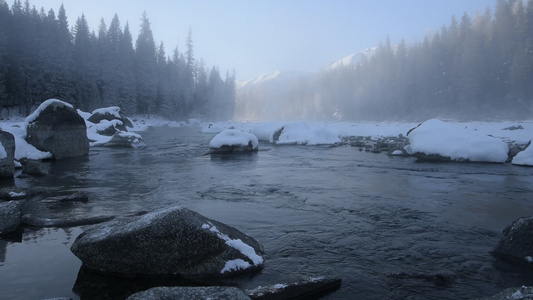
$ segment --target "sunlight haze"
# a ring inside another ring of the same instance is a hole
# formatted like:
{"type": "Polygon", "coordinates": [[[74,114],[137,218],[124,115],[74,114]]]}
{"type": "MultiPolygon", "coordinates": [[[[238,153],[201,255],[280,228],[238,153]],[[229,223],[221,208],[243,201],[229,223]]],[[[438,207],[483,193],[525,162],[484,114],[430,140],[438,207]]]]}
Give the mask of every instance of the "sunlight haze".
{"type": "Polygon", "coordinates": [[[123,27],[128,21],[134,40],[138,33],[142,13],[146,10],[157,46],[163,42],[168,56],[177,45],[181,53],[185,48],[185,40],[191,27],[196,59],[203,59],[207,66],[216,65],[222,74],[235,69],[237,80],[247,80],[275,70],[288,71],[314,72],[346,56],[374,46],[388,36],[394,44],[403,38],[409,43],[420,42],[428,32],[440,30],[442,25],[448,25],[453,14],[458,20],[465,11],[471,16],[483,13],[488,6],[494,11],[495,0],[429,0],[305,1],[212,1],[174,1],[158,0],[149,2],[136,0],[92,1],[64,0],[35,0],[30,3],[37,8],[54,9],[56,14],[62,2],[68,15],[69,26],[73,26],[77,18],[84,14],[92,30],[97,31],[102,17],[108,26],[116,12],[123,27]]]}

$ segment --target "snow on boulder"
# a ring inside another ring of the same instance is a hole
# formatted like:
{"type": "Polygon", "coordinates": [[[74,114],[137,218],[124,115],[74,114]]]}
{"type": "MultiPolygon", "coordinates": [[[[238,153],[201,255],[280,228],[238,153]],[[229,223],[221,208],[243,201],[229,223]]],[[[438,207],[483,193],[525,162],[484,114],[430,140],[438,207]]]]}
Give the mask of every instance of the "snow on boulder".
{"type": "Polygon", "coordinates": [[[239,130],[229,129],[223,131],[215,136],[210,142],[209,145],[210,149],[209,153],[224,153],[241,152],[245,152],[258,151],[258,140],[256,136],[250,133],[244,132],[239,130]]]}
{"type": "Polygon", "coordinates": [[[530,145],[524,150],[518,153],[512,160],[512,164],[518,165],[529,166],[533,166],[533,146],[532,148],[531,143],[530,141],[530,145]]]}
{"type": "Polygon", "coordinates": [[[29,116],[25,119],[26,127],[26,141],[42,152],[50,152],[55,159],[59,159],[89,155],[89,141],[87,137],[87,129],[85,121],[77,112],[71,104],[55,99],[50,99],[45,101],[29,116]]]}
{"type": "Polygon", "coordinates": [[[139,134],[131,132],[117,131],[111,138],[108,142],[106,142],[103,146],[109,147],[132,148],[136,149],[145,147],[146,145],[139,134]]]}
{"type": "Polygon", "coordinates": [[[509,148],[507,144],[500,139],[494,138],[490,136],[480,135],[466,131],[466,129],[458,125],[447,123],[437,119],[432,119],[423,123],[408,132],[409,144],[406,148],[407,152],[421,158],[432,159],[448,159],[454,161],[496,162],[502,163],[507,161],[509,148]]]}
{"type": "Polygon", "coordinates": [[[14,173],[15,163],[14,165],[15,144],[15,140],[14,136],[10,133],[5,131],[0,130],[0,178],[6,178],[13,177],[14,173]]]}
{"type": "Polygon", "coordinates": [[[278,144],[290,144],[313,145],[326,145],[333,144],[341,142],[338,134],[327,128],[322,126],[318,126],[310,127],[307,123],[303,122],[295,122],[291,123],[288,123],[284,125],[278,139],[275,142],[278,144]]]}
{"type": "Polygon", "coordinates": [[[84,266],[93,270],[127,276],[176,276],[187,279],[215,278],[256,271],[263,267],[262,247],[257,241],[232,227],[208,218],[185,208],[174,207],[146,214],[142,216],[122,218],[88,228],[88,230],[79,235],[71,247],[71,251],[82,261],[84,266]]]}
{"type": "Polygon", "coordinates": [[[115,120],[119,120],[121,122],[115,122],[116,128],[122,131],[127,131],[126,127],[132,128],[133,124],[130,119],[124,116],[121,112],[120,107],[116,106],[111,106],[113,107],[102,108],[94,110],[91,115],[86,119],[90,122],[96,124],[100,123],[103,120],[111,121],[115,120]]]}

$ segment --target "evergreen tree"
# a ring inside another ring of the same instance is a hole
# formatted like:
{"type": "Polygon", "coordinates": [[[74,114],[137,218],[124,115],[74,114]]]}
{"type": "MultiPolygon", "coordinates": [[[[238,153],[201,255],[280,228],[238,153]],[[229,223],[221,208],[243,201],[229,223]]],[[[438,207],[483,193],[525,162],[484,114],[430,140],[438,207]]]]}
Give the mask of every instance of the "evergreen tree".
{"type": "Polygon", "coordinates": [[[155,44],[149,21],[145,11],[141,19],[141,28],[136,41],[135,64],[135,69],[137,92],[137,110],[141,113],[150,114],[154,108],[157,90],[157,76],[156,72],[157,68],[156,53],[155,44]]]}

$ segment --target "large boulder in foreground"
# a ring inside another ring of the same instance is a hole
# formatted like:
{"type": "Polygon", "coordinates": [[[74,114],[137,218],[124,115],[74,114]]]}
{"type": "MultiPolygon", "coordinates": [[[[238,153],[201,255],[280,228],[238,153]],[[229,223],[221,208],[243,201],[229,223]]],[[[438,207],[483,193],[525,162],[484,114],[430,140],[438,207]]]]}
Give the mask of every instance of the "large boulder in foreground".
{"type": "Polygon", "coordinates": [[[87,130],[85,121],[70,104],[56,99],[51,99],[42,103],[35,112],[26,118],[27,130],[27,135],[26,139],[29,144],[42,151],[46,151],[51,153],[55,159],[61,159],[88,155],[89,151],[89,141],[87,137],[87,130]]]}
{"type": "Polygon", "coordinates": [[[95,271],[111,273],[126,276],[163,276],[174,275],[189,279],[224,277],[246,272],[251,272],[261,269],[263,265],[262,248],[257,241],[232,227],[210,219],[188,209],[179,207],[174,207],[141,216],[117,219],[103,224],[93,226],[83,233],[79,235],[70,250],[82,261],[84,266],[95,271]]]}
{"type": "Polygon", "coordinates": [[[258,151],[258,141],[257,137],[253,134],[241,131],[239,130],[229,129],[223,131],[215,136],[209,143],[210,149],[209,153],[222,153],[245,152],[253,152],[258,151]]]}
{"type": "Polygon", "coordinates": [[[533,216],[531,217],[523,217],[515,221],[503,230],[503,235],[497,245],[491,253],[496,258],[515,264],[528,267],[533,267],[533,216]]]}
{"type": "Polygon", "coordinates": [[[4,131],[0,130],[0,178],[4,178],[13,177],[15,164],[14,165],[15,142],[15,138],[11,133],[4,131]]]}
{"type": "Polygon", "coordinates": [[[0,202],[0,235],[12,232],[16,230],[19,226],[21,222],[21,218],[22,214],[20,204],[14,201],[10,201],[8,202],[0,202]]]}
{"type": "Polygon", "coordinates": [[[169,299],[178,300],[201,299],[234,300],[250,300],[250,298],[241,290],[235,287],[212,286],[208,287],[157,287],[149,289],[148,290],[136,293],[127,298],[127,300],[152,300],[169,299]]]}

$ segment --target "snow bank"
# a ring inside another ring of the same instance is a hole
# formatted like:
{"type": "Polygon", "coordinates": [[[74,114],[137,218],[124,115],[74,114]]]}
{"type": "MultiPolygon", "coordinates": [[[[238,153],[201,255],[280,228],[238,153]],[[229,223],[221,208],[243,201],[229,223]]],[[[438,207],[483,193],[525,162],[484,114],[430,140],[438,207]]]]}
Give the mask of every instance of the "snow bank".
{"type": "Polygon", "coordinates": [[[474,134],[455,124],[446,123],[437,119],[432,119],[423,123],[418,127],[411,131],[408,137],[410,143],[407,147],[407,151],[412,154],[420,153],[427,155],[437,155],[455,160],[463,160],[483,162],[505,162],[508,158],[508,145],[500,139],[481,134],[474,134]]]}
{"type": "Polygon", "coordinates": [[[27,117],[25,121],[26,125],[28,125],[34,122],[39,116],[43,110],[44,110],[50,106],[54,108],[54,109],[60,107],[68,107],[72,108],[74,107],[70,104],[65,102],[57,99],[49,99],[40,104],[40,106],[31,114],[27,117]]]}
{"type": "Polygon", "coordinates": [[[512,163],[512,164],[519,165],[529,166],[533,166],[533,147],[530,145],[524,150],[520,152],[513,158],[512,163]]]}
{"type": "Polygon", "coordinates": [[[220,148],[224,146],[241,146],[245,147],[249,145],[250,141],[252,144],[252,148],[257,150],[258,146],[258,140],[256,136],[250,133],[245,132],[238,130],[227,129],[223,131],[215,136],[210,142],[209,145],[212,148],[220,148]]]}

